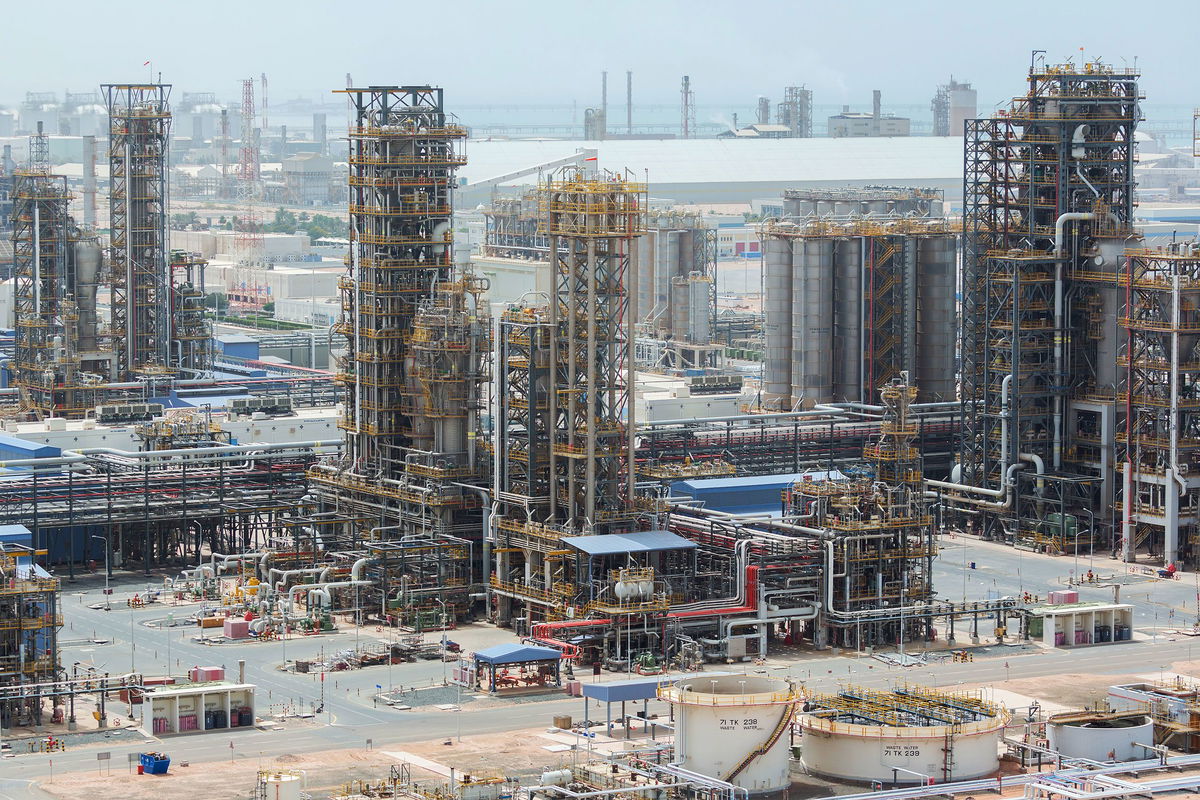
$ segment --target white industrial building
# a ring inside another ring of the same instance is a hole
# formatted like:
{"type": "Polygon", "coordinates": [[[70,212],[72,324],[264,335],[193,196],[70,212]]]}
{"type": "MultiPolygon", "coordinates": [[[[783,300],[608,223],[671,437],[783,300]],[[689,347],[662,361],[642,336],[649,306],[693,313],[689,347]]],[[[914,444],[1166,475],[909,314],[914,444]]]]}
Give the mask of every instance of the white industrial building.
{"type": "MultiPolygon", "coordinates": [[[[629,169],[648,182],[655,196],[680,202],[748,203],[757,198],[781,195],[784,189],[823,186],[907,185],[944,189],[951,200],[962,195],[962,137],[907,137],[890,139],[857,139],[843,138],[637,140],[573,141],[558,140],[470,141],[466,147],[468,163],[457,172],[465,184],[457,198],[460,209],[489,202],[492,190],[491,179],[571,156],[581,149],[595,149],[601,169],[629,169]]],[[[537,184],[537,172],[501,181],[498,185],[531,187],[537,184]]]]}
{"type": "MultiPolygon", "coordinates": [[[[172,248],[199,254],[202,258],[211,259],[221,256],[229,256],[237,252],[237,231],[216,229],[200,231],[170,230],[170,244],[172,248]]],[[[309,255],[310,249],[310,240],[306,233],[262,233],[262,256],[268,260],[298,260],[309,255]]]]}

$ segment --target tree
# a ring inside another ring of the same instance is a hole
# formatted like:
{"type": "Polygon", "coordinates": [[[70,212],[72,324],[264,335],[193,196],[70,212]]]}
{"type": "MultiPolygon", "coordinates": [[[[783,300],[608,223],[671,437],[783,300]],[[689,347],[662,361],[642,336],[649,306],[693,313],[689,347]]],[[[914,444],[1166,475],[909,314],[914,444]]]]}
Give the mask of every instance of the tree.
{"type": "Polygon", "coordinates": [[[279,208],[275,213],[274,221],[265,226],[267,231],[281,233],[293,233],[297,230],[299,226],[296,215],[294,213],[283,208],[279,208]]]}

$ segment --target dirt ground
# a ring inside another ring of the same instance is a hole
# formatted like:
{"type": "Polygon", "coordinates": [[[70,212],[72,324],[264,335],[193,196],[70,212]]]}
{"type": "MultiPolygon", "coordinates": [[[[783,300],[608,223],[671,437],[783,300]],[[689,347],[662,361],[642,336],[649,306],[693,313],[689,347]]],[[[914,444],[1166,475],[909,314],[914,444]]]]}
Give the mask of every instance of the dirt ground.
{"type": "Polygon", "coordinates": [[[309,795],[315,798],[327,797],[344,785],[356,779],[381,780],[387,777],[389,766],[398,762],[379,751],[368,752],[343,750],[300,755],[285,754],[273,759],[237,758],[232,762],[195,764],[185,767],[172,764],[168,773],[160,776],[141,776],[128,774],[126,766],[114,764],[111,775],[101,775],[95,770],[54,776],[53,782],[42,780],[38,786],[53,796],[71,800],[86,796],[90,800],[160,800],[167,791],[175,796],[202,798],[206,800],[243,800],[253,794],[258,769],[294,769],[305,770],[309,795]]]}
{"type": "MultiPolygon", "coordinates": [[[[448,744],[446,738],[384,747],[375,751],[346,750],[260,759],[237,752],[232,762],[194,764],[185,768],[173,764],[168,776],[129,776],[123,765],[114,767],[111,776],[99,776],[94,770],[55,776],[53,783],[43,781],[41,787],[54,796],[69,800],[86,795],[91,800],[159,800],[164,789],[180,796],[202,797],[206,800],[244,800],[254,787],[257,770],[274,768],[305,770],[309,793],[315,798],[327,797],[353,781],[381,782],[387,778],[390,766],[401,762],[386,751],[408,753],[454,769],[460,774],[518,777],[570,765],[572,752],[551,752],[543,748],[556,742],[543,736],[545,727],[493,734],[465,736],[448,744]]],[[[1112,675],[1070,673],[1052,676],[1015,679],[988,685],[1059,704],[1080,707],[1102,701],[1110,684],[1139,680],[1136,674],[1112,675]]],[[[1182,661],[1168,665],[1171,672],[1186,675],[1200,675],[1200,661],[1182,661]]],[[[413,779],[440,782],[446,777],[414,766],[411,771],[413,779]]],[[[1005,775],[1017,770],[1011,765],[1006,765],[1005,775]]],[[[1146,673],[1158,671],[1148,666],[1146,673]]]]}
{"type": "MultiPolygon", "coordinates": [[[[552,753],[542,748],[555,742],[538,736],[543,728],[486,735],[468,736],[447,746],[444,739],[368,751],[345,750],[306,754],[287,754],[274,758],[258,758],[237,752],[232,761],[197,763],[184,767],[174,763],[164,776],[131,776],[126,765],[114,762],[111,774],[100,775],[96,770],[55,775],[53,782],[41,780],[40,787],[55,797],[71,800],[85,796],[92,800],[159,800],[165,791],[177,796],[202,797],[206,800],[244,800],[252,793],[259,769],[304,770],[309,794],[315,799],[335,795],[354,780],[375,783],[386,781],[390,767],[402,762],[384,751],[409,753],[455,769],[456,773],[482,776],[527,775],[551,768],[569,765],[570,754],[552,753]]],[[[448,778],[415,766],[410,769],[413,779],[438,783],[448,778]]]]}
{"type": "MultiPolygon", "coordinates": [[[[994,687],[1076,708],[1091,707],[1106,700],[1108,687],[1116,684],[1137,682],[1142,679],[1136,674],[1119,675],[1107,674],[1064,673],[1056,675],[1032,677],[980,684],[963,685],[967,689],[994,687]]],[[[1200,677],[1200,660],[1173,662],[1165,672],[1200,677]]],[[[1157,666],[1147,665],[1141,676],[1158,672],[1157,666]]]]}

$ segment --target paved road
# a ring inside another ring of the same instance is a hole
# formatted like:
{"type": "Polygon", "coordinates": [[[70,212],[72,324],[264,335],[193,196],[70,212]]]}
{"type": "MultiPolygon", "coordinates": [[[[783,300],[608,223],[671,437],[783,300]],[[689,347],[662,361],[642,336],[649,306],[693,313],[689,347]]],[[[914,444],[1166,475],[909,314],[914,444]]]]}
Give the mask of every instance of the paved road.
{"type": "MultiPolygon", "coordinates": [[[[371,737],[376,748],[463,734],[496,732],[547,725],[554,714],[582,715],[582,700],[570,698],[472,709],[468,702],[460,713],[422,707],[408,712],[371,706],[375,685],[417,686],[441,683],[444,666],[438,662],[417,662],[388,668],[384,666],[327,676],[321,725],[276,731],[245,730],[170,739],[164,746],[175,759],[201,762],[360,747],[371,737]]],[[[102,580],[90,576],[64,590],[63,662],[89,664],[116,674],[133,669],[150,675],[166,672],[169,654],[176,675],[192,665],[224,664],[234,678],[238,658],[246,658],[246,680],[257,685],[260,715],[273,704],[289,703],[307,707],[321,705],[321,683],[315,676],[284,673],[277,668],[285,659],[303,659],[354,645],[354,632],[326,636],[214,646],[195,642],[196,627],[150,628],[144,621],[164,618],[171,608],[155,606],[130,612],[124,598],[145,588],[145,579],[127,577],[115,582],[111,611],[89,609],[89,604],[103,602],[102,580]]],[[[1076,672],[1110,674],[1153,672],[1173,661],[1192,658],[1193,641],[1158,635],[1151,639],[1106,647],[1059,651],[1014,651],[964,664],[945,662],[906,669],[887,666],[877,660],[812,653],[790,663],[772,659],[767,668],[771,673],[791,675],[817,690],[833,689],[838,681],[849,680],[869,686],[884,686],[899,678],[942,686],[1076,672]]],[[[945,541],[934,570],[940,596],[956,601],[1063,588],[1075,563],[1073,557],[1048,558],[962,537],[945,541]]],[[[111,751],[115,769],[124,768],[127,753],[148,749],[141,736],[126,733],[98,744],[76,747],[53,755],[23,754],[0,762],[0,800],[44,799],[35,782],[48,778],[51,758],[55,772],[96,769],[96,751],[111,751]]],[[[1122,588],[1122,600],[1135,603],[1137,624],[1144,628],[1189,626],[1195,617],[1195,574],[1173,581],[1139,580],[1122,588]]],[[[1125,572],[1124,564],[1081,555],[1079,568],[1105,574],[1125,572]]],[[[1087,586],[1080,590],[1084,599],[1110,600],[1112,588],[1087,586]]],[[[125,706],[114,702],[109,714],[124,714],[125,706]]],[[[373,628],[359,632],[363,641],[376,636],[373,628]]],[[[174,611],[180,618],[192,612],[185,606],[174,611]]]]}

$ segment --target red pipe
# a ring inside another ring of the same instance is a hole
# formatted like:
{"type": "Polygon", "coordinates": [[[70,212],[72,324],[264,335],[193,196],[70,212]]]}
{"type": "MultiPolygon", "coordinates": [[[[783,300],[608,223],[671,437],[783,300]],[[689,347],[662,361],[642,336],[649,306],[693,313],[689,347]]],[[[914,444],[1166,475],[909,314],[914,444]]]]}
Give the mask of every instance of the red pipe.
{"type": "Polygon", "coordinates": [[[552,632],[560,629],[569,628],[589,627],[610,624],[612,619],[583,619],[579,620],[535,623],[531,628],[530,639],[559,648],[563,652],[562,659],[575,660],[580,654],[580,648],[576,645],[554,638],[552,632]]]}

